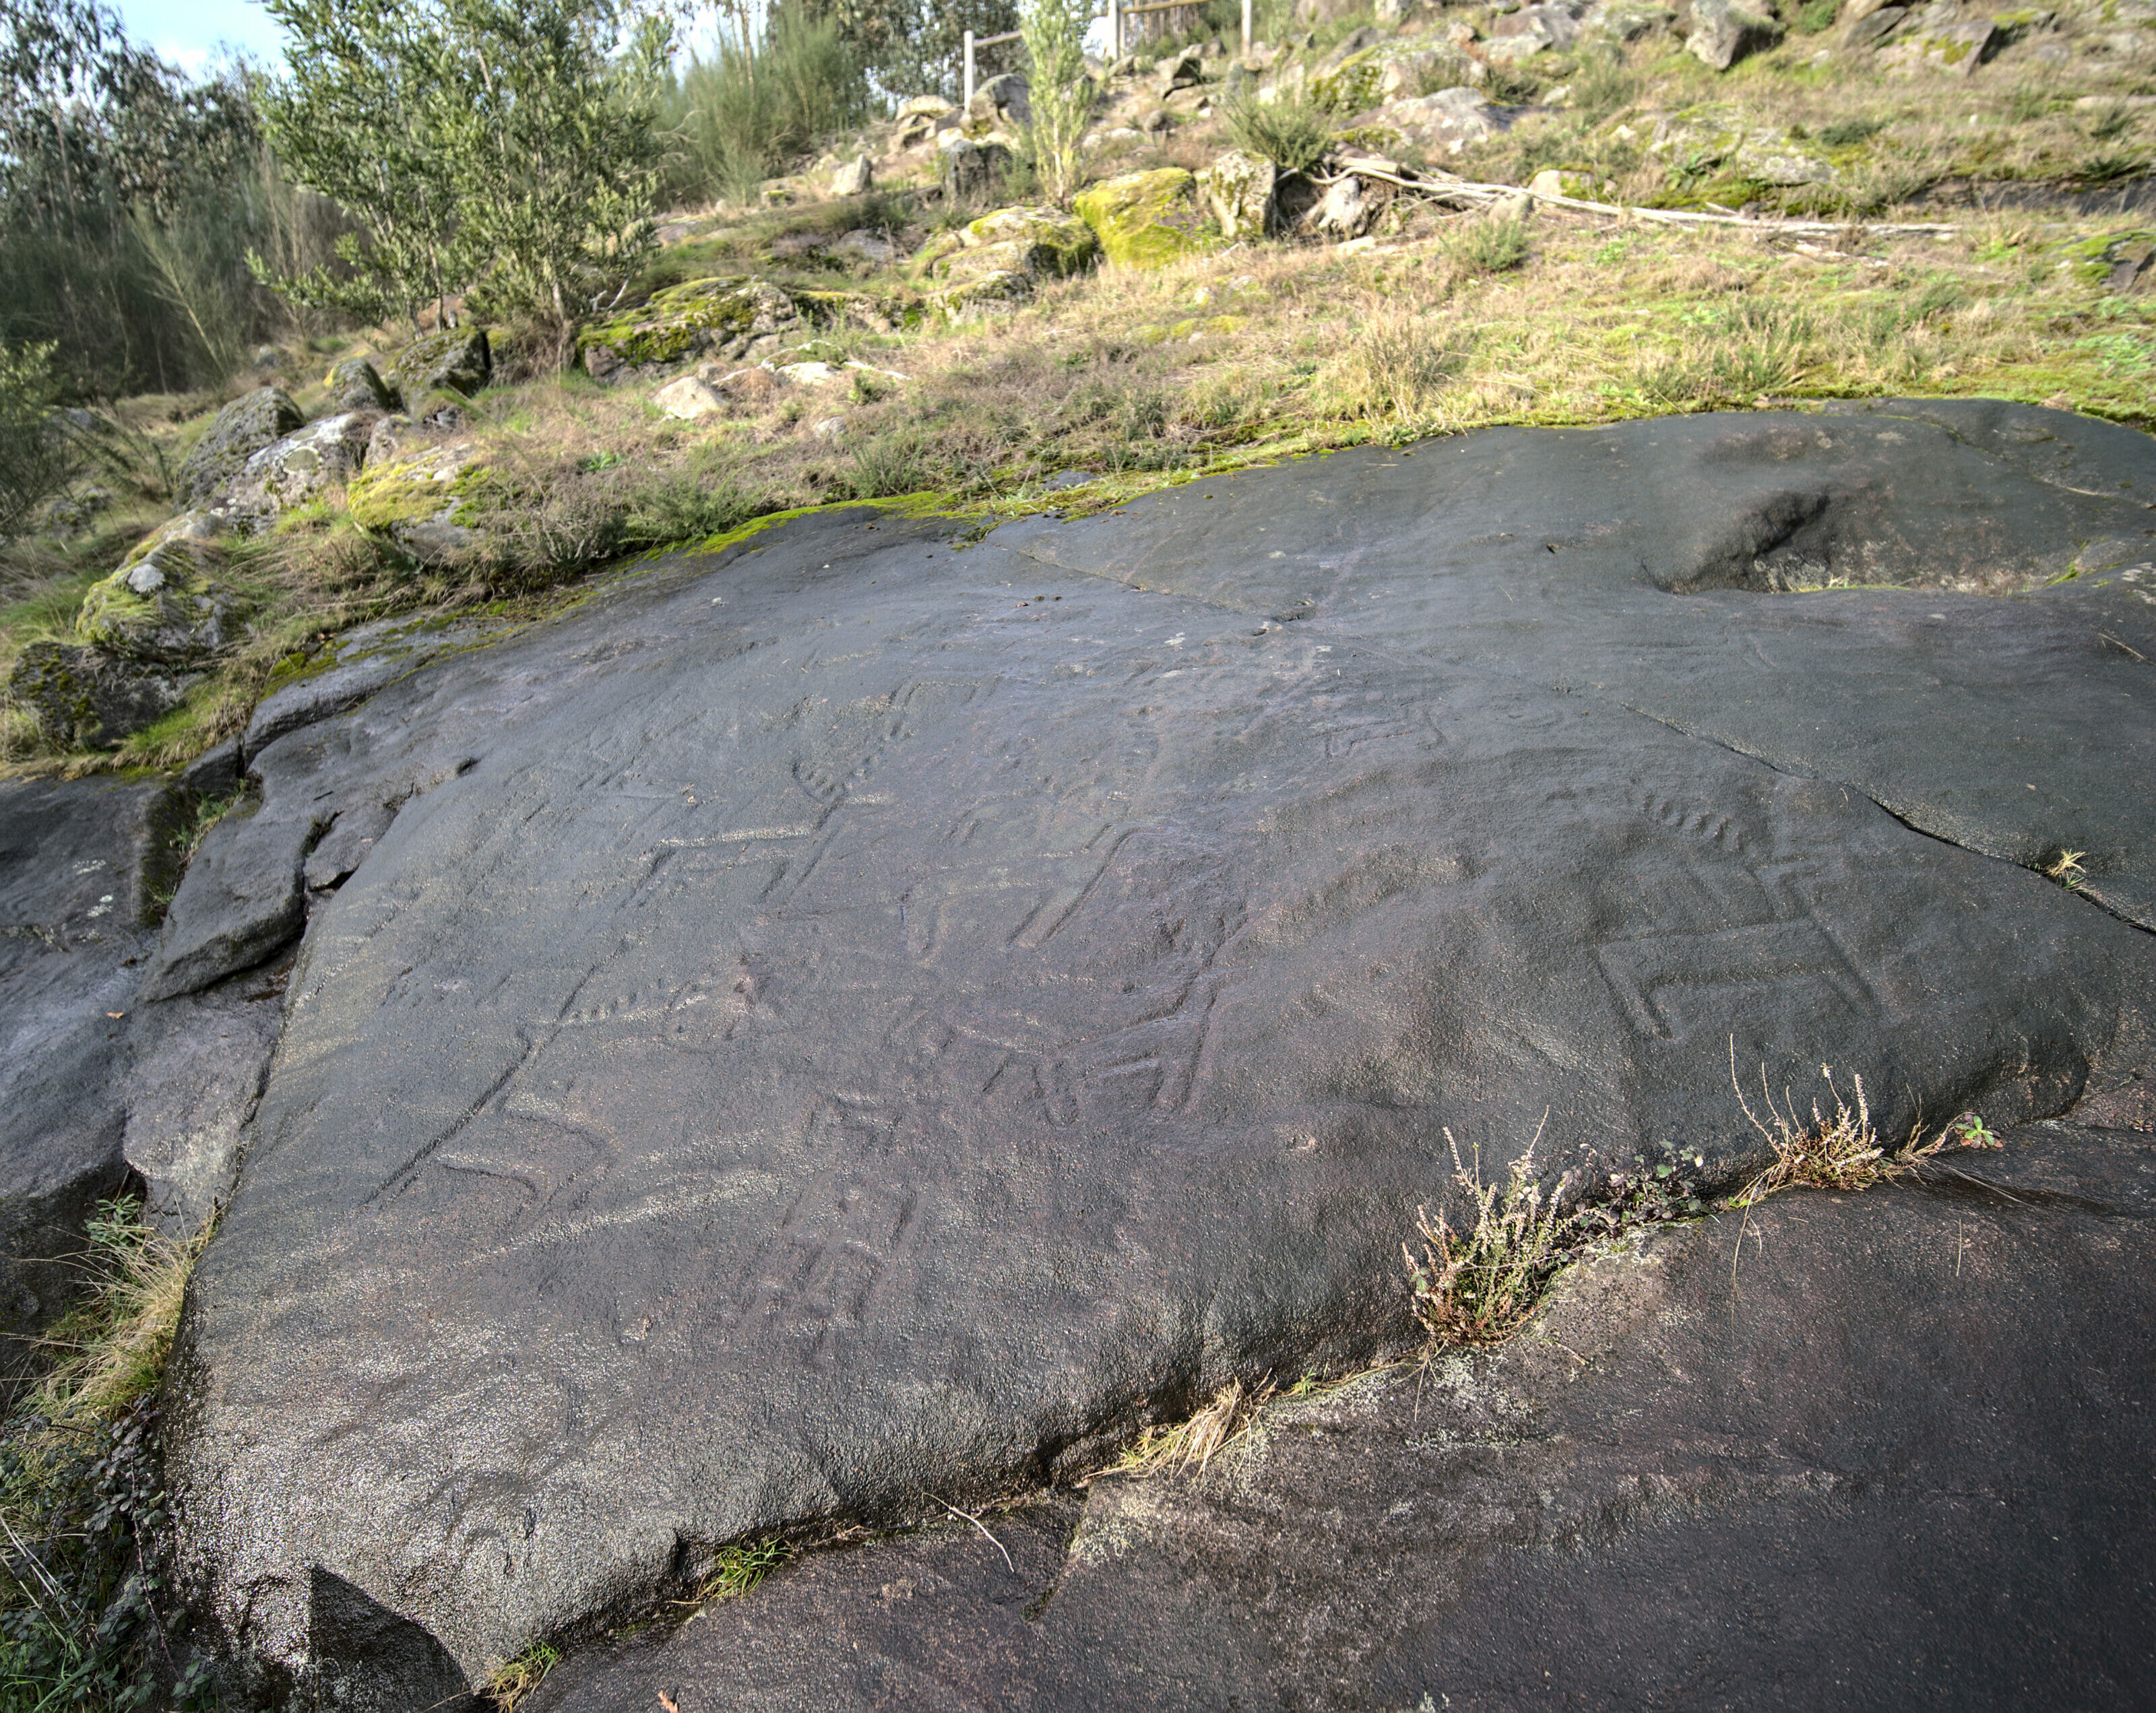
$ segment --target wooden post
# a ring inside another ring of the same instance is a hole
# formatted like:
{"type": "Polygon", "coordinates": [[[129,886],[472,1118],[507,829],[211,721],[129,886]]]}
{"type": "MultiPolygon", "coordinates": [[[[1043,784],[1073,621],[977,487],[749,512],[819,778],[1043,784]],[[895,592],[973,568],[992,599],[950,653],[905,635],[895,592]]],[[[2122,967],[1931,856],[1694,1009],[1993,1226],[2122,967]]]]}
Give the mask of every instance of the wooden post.
{"type": "Polygon", "coordinates": [[[973,31],[968,28],[963,33],[963,64],[962,111],[969,113],[975,90],[976,73],[975,38],[973,31]]]}
{"type": "Polygon", "coordinates": [[[1122,56],[1122,15],[1120,0],[1107,0],[1107,17],[1110,27],[1110,44],[1109,62],[1111,65],[1122,56]]]}
{"type": "Polygon", "coordinates": [[[1253,12],[1254,0],[1242,0],[1241,13],[1241,53],[1246,59],[1251,52],[1253,44],[1253,12]]]}

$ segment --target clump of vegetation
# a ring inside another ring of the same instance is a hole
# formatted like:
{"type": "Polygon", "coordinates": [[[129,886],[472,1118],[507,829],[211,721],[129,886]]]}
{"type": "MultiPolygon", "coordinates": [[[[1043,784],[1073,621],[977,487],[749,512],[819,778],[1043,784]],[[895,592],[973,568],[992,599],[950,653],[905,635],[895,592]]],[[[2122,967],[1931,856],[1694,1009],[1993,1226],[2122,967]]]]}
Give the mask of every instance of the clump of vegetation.
{"type": "Polygon", "coordinates": [[[1183,1422],[1146,1427],[1140,1436],[1105,1473],[1140,1478],[1186,1472],[1194,1463],[1202,1475],[1214,1457],[1247,1435],[1274,1392],[1269,1382],[1246,1391],[1240,1380],[1231,1380],[1208,1403],[1183,1422]]]}
{"type": "Polygon", "coordinates": [[[1224,105],[1222,115],[1228,139],[1235,147],[1271,162],[1283,172],[1307,174],[1317,169],[1336,145],[1328,115],[1305,99],[1285,99],[1269,104],[1245,99],[1224,105]]]}
{"type": "Polygon", "coordinates": [[[659,156],[658,93],[672,44],[670,23],[599,0],[543,0],[510,8],[489,0],[444,0],[385,8],[375,0],[268,0],[290,40],[290,72],[259,87],[263,121],[274,148],[300,183],[333,199],[366,228],[338,241],[337,264],[290,275],[259,263],[264,279],[297,304],[337,309],[367,321],[400,314],[418,331],[424,304],[446,324],[451,295],[476,291],[486,314],[525,317],[548,334],[558,361],[602,283],[624,284],[651,248],[659,156]]]}
{"type": "Polygon", "coordinates": [[[1521,267],[1529,254],[1527,223],[1522,219],[1491,217],[1461,223],[1442,243],[1443,253],[1460,268],[1471,274],[1502,273],[1521,267]]]}
{"type": "Polygon", "coordinates": [[[1083,137],[1091,121],[1096,91],[1086,72],[1082,38],[1091,17],[1090,0],[1027,0],[1020,13],[1020,29],[1029,69],[1027,145],[1041,192],[1059,207],[1068,207],[1081,182],[1083,137]]]}
{"type": "Polygon", "coordinates": [[[76,448],[58,419],[59,388],[51,368],[53,342],[11,346],[0,341],[0,538],[13,534],[47,501],[65,486],[77,468],[76,448]]]}
{"type": "Polygon", "coordinates": [[[710,60],[692,57],[685,69],[669,74],[661,102],[666,131],[675,141],[675,152],[665,167],[665,191],[679,203],[723,198],[737,204],[753,203],[759,185],[820,139],[859,122],[868,112],[870,96],[860,55],[832,16],[780,3],[756,20],[744,10],[721,8],[721,32],[716,54],[710,60]]]}
{"type": "Polygon", "coordinates": [[[486,1693],[494,1703],[498,1713],[511,1713],[540,1687],[548,1673],[560,1662],[562,1654],[552,1644],[539,1642],[497,1669],[488,1682],[486,1693]]]}
{"type": "Polygon", "coordinates": [[[187,1656],[168,1629],[159,1551],[168,1516],[159,1469],[156,1392],[172,1345],[187,1280],[208,1235],[174,1243],[144,1223],[139,1202],[126,1198],[103,1203],[86,1226],[81,1299],[41,1341],[53,1364],[0,1432],[0,1710],[146,1707],[162,1686],[177,1707],[192,1707],[211,1689],[209,1662],[187,1656]]]}
{"type": "Polygon", "coordinates": [[[779,1536],[767,1537],[737,1542],[720,1549],[712,1564],[699,1584],[693,1603],[697,1605],[740,1598],[752,1592],[767,1577],[793,1558],[793,1547],[779,1536]]]}
{"type": "Polygon", "coordinates": [[[1478,1148],[1472,1163],[1464,1161],[1449,1128],[1443,1131],[1454,1158],[1455,1182],[1474,1210],[1473,1223],[1456,1231],[1440,1212],[1434,1224],[1426,1208],[1418,1211],[1417,1230],[1424,1252],[1403,1245],[1416,1317],[1434,1343],[1484,1346],[1502,1341],[1534,1310],[1548,1280],[1565,1259],[1573,1221],[1560,1208],[1568,1176],[1547,1191],[1534,1177],[1534,1151],[1540,1128],[1525,1152],[1511,1164],[1502,1185],[1481,1181],[1478,1148]]]}

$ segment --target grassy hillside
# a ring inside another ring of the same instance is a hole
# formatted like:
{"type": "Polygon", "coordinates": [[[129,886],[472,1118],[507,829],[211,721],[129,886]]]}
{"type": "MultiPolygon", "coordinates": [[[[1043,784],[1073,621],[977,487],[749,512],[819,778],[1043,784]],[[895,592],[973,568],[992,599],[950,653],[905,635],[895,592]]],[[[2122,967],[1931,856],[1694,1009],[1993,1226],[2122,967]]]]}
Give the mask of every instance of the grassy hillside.
{"type": "MultiPolygon", "coordinates": [[[[500,329],[495,383],[408,431],[396,456],[452,452],[467,538],[456,553],[419,558],[333,491],[220,549],[220,577],[245,623],[173,713],[110,749],[69,750],[18,705],[0,710],[6,766],[16,772],[175,765],[240,727],[264,690],[301,670],[341,627],[382,613],[480,606],[535,613],[573,596],[578,577],[624,554],[712,538],[759,516],[838,500],[891,500],[994,515],[1112,506],[1145,490],[1251,462],[1502,423],[1585,425],[1675,410],[1781,408],[1851,396],[1990,396],[2057,405],[2148,428],[2155,367],[2156,5],[2080,0],[2055,13],[1787,8],[1775,41],[1717,72],[1686,46],[1702,24],[1641,0],[1609,0],[1522,46],[1556,8],[1426,8],[1395,26],[1349,14],[1294,28],[1242,61],[1209,41],[1173,79],[1147,59],[1107,74],[1086,159],[1093,178],[1206,167],[1236,143],[1315,125],[1326,158],[1280,192],[1275,230],[1229,239],[1201,197],[1183,203],[1158,265],[1034,270],[968,305],[948,255],[978,216],[1034,198],[1018,115],[984,97],[970,115],[916,113],[848,136],[743,205],[675,211],[660,258],[607,309],[599,330],[660,326],[685,284],[744,278],[767,283],[798,315],[735,351],[541,369],[500,329]],[[953,132],[1010,153],[964,196],[938,181],[953,132]],[[707,383],[709,406],[690,420],[666,413],[654,397],[686,376],[707,383]],[[1474,116],[1465,137],[1423,122],[1445,89],[1474,116]],[[1355,178],[1353,217],[1319,228],[1318,197],[1355,178]],[[847,197],[829,194],[834,173],[865,154],[875,187],[847,197]],[[1460,184],[1538,185],[1540,203],[1489,203],[1460,184]],[[1660,224],[1640,208],[1707,216],[1702,224],[1660,224]]],[[[69,637],[82,593],[172,507],[167,478],[221,399],[277,379],[315,416],[332,360],[395,354],[389,332],[359,331],[285,349],[217,392],[131,400],[78,526],[15,541],[0,562],[0,674],[33,640],[69,637]]]]}

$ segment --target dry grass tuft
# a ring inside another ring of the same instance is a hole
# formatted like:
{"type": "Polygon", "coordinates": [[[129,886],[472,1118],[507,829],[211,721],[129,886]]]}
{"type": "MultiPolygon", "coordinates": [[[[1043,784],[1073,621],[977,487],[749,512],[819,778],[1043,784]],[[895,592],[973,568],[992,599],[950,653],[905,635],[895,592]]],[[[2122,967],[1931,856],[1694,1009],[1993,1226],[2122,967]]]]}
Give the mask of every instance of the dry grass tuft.
{"type": "Polygon", "coordinates": [[[1202,1475],[1214,1457],[1245,1437],[1274,1390],[1269,1382],[1246,1393],[1240,1381],[1231,1381],[1211,1402],[1184,1422],[1162,1428],[1149,1427],[1107,1473],[1141,1478],[1185,1471],[1194,1463],[1202,1475]]]}
{"type": "MultiPolygon", "coordinates": [[[[1730,1052],[1731,1080],[1746,1117],[1774,1148],[1775,1161],[1723,1205],[1732,1211],[1752,1207],[1779,1191],[1796,1187],[1856,1192],[1911,1174],[1943,1146],[1953,1126],[1928,1140],[1918,1128],[1902,1147],[1890,1151],[1876,1133],[1861,1074],[1853,1077],[1854,1107],[1844,1098],[1828,1065],[1820,1066],[1833,1108],[1830,1116],[1819,1099],[1813,1100],[1809,1126],[1801,1121],[1796,1103],[1785,1088],[1786,1112],[1777,1104],[1761,1067],[1763,1095],[1771,1124],[1754,1113],[1736,1075],[1732,1037],[1730,1052]]],[[[1978,1119],[1956,1120],[1964,1127],[1962,1146],[1991,1146],[1995,1141],[1978,1119]],[[1972,1122],[1984,1141],[1971,1141],[1966,1126],[1972,1122]]]]}
{"type": "Polygon", "coordinates": [[[515,1708],[535,1691],[562,1657],[560,1651],[550,1644],[541,1642],[494,1672],[485,1693],[492,1700],[498,1713],[514,1713],[515,1708]]]}
{"type": "Polygon", "coordinates": [[[158,1385],[176,1334],[187,1282],[214,1227],[213,1219],[186,1242],[174,1241],[141,1223],[140,1203],[126,1198],[103,1203],[85,1228],[90,1247],[80,1259],[90,1284],[85,1299],[51,1328],[39,1343],[54,1359],[30,1408],[51,1432],[74,1432],[89,1424],[110,1421],[158,1385]]]}

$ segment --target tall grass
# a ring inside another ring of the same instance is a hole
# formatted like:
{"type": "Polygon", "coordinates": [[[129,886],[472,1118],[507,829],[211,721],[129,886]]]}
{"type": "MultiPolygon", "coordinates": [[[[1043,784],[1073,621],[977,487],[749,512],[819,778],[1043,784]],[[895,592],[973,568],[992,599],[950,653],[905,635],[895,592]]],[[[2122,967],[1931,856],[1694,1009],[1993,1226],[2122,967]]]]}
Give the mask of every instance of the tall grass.
{"type": "Polygon", "coordinates": [[[0,1713],[136,1708],[150,1705],[161,1680],[172,1690],[170,1704],[189,1705],[207,1677],[207,1664],[177,1659],[159,1608],[159,1546],[169,1516],[160,1482],[154,1399],[176,1332],[186,1285],[210,1228],[185,1244],[162,1237],[142,1223],[140,1203],[128,1198],[104,1203],[85,1226],[85,1295],[44,1340],[55,1364],[0,1434],[0,1713]]]}
{"type": "Polygon", "coordinates": [[[108,114],[79,109],[68,118],[69,151],[0,161],[0,341],[52,343],[54,370],[70,396],[111,397],[142,391],[171,392],[217,386],[239,367],[250,346],[304,331],[249,272],[244,257],[251,248],[309,264],[327,258],[338,224],[334,211],[291,188],[255,138],[245,90],[232,81],[182,87],[170,73],[153,100],[108,114]],[[148,168],[112,141],[139,131],[161,141],[148,168]],[[214,129],[197,122],[201,110],[220,115],[214,129]]]}
{"type": "Polygon", "coordinates": [[[722,36],[714,59],[691,58],[687,69],[674,74],[662,99],[663,118],[677,141],[665,183],[668,194],[678,203],[722,199],[741,204],[753,201],[761,181],[778,172],[825,136],[858,124],[870,110],[870,89],[858,56],[831,20],[783,3],[773,8],[760,30],[722,36]]]}

